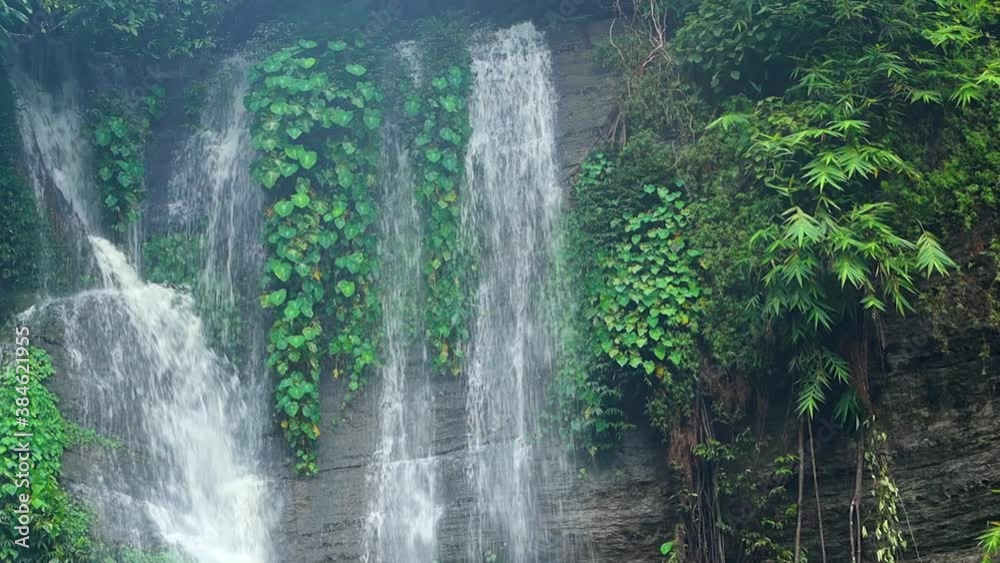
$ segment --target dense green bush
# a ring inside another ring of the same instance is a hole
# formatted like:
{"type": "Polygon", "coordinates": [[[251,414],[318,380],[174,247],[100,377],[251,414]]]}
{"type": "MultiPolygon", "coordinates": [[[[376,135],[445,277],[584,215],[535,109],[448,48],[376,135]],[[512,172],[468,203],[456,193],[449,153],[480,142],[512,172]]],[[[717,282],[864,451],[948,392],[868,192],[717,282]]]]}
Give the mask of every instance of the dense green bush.
{"type": "Polygon", "coordinates": [[[9,406],[0,417],[0,473],[4,477],[0,489],[0,503],[3,507],[0,517],[0,557],[9,561],[21,560],[26,556],[35,561],[47,560],[88,561],[93,547],[89,535],[90,515],[73,500],[59,484],[62,454],[67,442],[66,425],[58,408],[56,398],[43,384],[53,373],[52,363],[46,352],[38,348],[23,348],[25,354],[17,357],[28,360],[15,368],[13,358],[6,358],[0,374],[0,401],[9,406]],[[14,544],[17,537],[12,520],[20,503],[20,494],[30,494],[31,534],[28,550],[14,544]],[[21,487],[16,450],[24,439],[16,437],[16,433],[29,433],[31,453],[30,487],[21,487]],[[12,407],[25,403],[25,417],[12,407]]]}

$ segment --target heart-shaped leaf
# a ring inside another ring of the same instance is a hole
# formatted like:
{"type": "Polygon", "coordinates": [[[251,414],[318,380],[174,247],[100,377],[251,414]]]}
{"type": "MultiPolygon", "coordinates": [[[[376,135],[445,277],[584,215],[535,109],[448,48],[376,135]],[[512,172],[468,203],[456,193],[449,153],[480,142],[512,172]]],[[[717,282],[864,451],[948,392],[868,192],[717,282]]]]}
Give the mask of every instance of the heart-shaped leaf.
{"type": "Polygon", "coordinates": [[[295,205],[291,201],[283,200],[278,202],[274,206],[274,210],[276,214],[283,218],[291,215],[294,211],[295,205]]]}
{"type": "Polygon", "coordinates": [[[353,113],[339,108],[338,108],[331,111],[329,116],[332,123],[345,127],[353,120],[353,113]]]}
{"type": "Polygon", "coordinates": [[[382,118],[381,113],[375,110],[365,109],[364,121],[369,130],[373,130],[378,129],[382,122],[382,118]]]}
{"type": "Polygon", "coordinates": [[[344,280],[338,283],[337,286],[338,289],[345,297],[350,298],[356,293],[356,286],[354,282],[344,280]]]}
{"type": "Polygon", "coordinates": [[[291,265],[285,262],[278,261],[274,263],[272,270],[276,277],[282,282],[286,282],[290,279],[293,269],[291,265]]]}
{"type": "Polygon", "coordinates": [[[266,299],[267,303],[270,307],[277,307],[283,304],[287,297],[287,290],[281,289],[268,295],[266,299]]]}
{"type": "Polygon", "coordinates": [[[302,152],[299,156],[299,163],[307,170],[311,170],[313,166],[316,166],[316,161],[319,160],[319,155],[312,151],[302,151],[302,152]]]}
{"type": "Polygon", "coordinates": [[[357,64],[350,64],[345,67],[345,70],[349,73],[355,76],[361,76],[367,73],[367,68],[361,65],[357,64]]]}

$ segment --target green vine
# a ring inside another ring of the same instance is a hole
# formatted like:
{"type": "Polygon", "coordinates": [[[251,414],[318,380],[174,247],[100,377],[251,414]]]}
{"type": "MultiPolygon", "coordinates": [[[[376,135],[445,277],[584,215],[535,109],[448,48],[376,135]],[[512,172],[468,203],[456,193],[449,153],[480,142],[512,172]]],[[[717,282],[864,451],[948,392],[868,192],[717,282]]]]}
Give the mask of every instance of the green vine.
{"type": "MultiPolygon", "coordinates": [[[[559,418],[559,429],[564,442],[573,450],[587,451],[592,457],[603,451],[616,447],[624,432],[632,428],[621,405],[624,395],[620,386],[594,375],[609,371],[612,365],[606,355],[594,353],[593,332],[583,299],[593,294],[592,288],[603,285],[601,273],[594,265],[593,242],[586,228],[589,210],[581,203],[571,209],[566,218],[566,225],[562,230],[564,238],[558,245],[557,267],[562,273],[554,277],[563,287],[555,295],[569,298],[553,300],[558,304],[554,313],[560,321],[559,332],[563,350],[555,383],[550,390],[559,418]]],[[[578,202],[587,193],[600,188],[612,167],[604,153],[595,151],[580,166],[574,189],[578,202]]]]}
{"type": "Polygon", "coordinates": [[[426,55],[422,64],[424,79],[419,85],[405,80],[401,87],[404,103],[404,113],[411,131],[417,194],[425,217],[425,248],[428,253],[425,274],[428,290],[426,317],[428,338],[435,351],[434,364],[438,370],[456,375],[461,371],[465,354],[464,345],[469,337],[467,326],[469,303],[466,279],[469,270],[461,234],[461,191],[465,169],[465,154],[471,131],[467,101],[472,82],[469,69],[470,59],[464,45],[464,35],[449,26],[430,30],[424,43],[426,55]]]}
{"type": "Polygon", "coordinates": [[[876,560],[880,563],[895,563],[899,554],[906,550],[907,544],[902,531],[899,515],[899,490],[890,473],[890,460],[887,451],[887,434],[874,429],[871,433],[871,446],[865,453],[865,465],[871,475],[873,484],[871,493],[875,503],[874,520],[874,529],[870,530],[866,527],[862,526],[862,537],[874,536],[876,560]]]}
{"type": "Polygon", "coordinates": [[[366,384],[368,369],[376,363],[376,339],[372,336],[380,315],[379,301],[372,285],[376,239],[371,227],[377,215],[373,192],[380,137],[382,94],[368,76],[362,42],[329,41],[325,46],[305,39],[266,58],[251,75],[252,90],[245,103],[254,116],[254,145],[260,154],[251,171],[256,179],[276,196],[267,214],[265,236],[269,251],[267,293],[260,299],[263,307],[276,310],[276,318],[270,333],[268,366],[279,375],[276,404],[284,434],[299,460],[296,471],[309,474],[318,471],[313,444],[320,434],[319,382],[325,352],[334,360],[333,376],[347,379],[347,401],[366,384]],[[329,345],[322,346],[320,337],[330,333],[329,345]]]}
{"type": "Polygon", "coordinates": [[[631,368],[659,381],[659,389],[649,404],[652,417],[664,428],[668,428],[689,412],[694,392],[694,373],[699,362],[693,334],[697,331],[697,320],[705,294],[696,271],[700,251],[689,247],[684,234],[689,219],[685,204],[679,193],[661,186],[645,185],[643,192],[658,201],[652,209],[612,221],[612,226],[621,230],[625,238],[598,259],[603,281],[591,296],[587,315],[595,330],[596,342],[601,352],[623,368],[631,368]]]}
{"type": "Polygon", "coordinates": [[[144,148],[149,135],[151,121],[161,116],[165,90],[157,85],[143,100],[139,108],[131,108],[127,101],[117,97],[105,97],[98,99],[93,108],[88,112],[92,130],[97,168],[97,178],[102,201],[102,216],[105,226],[117,233],[124,233],[132,223],[138,219],[140,205],[145,195],[143,180],[145,175],[144,148]]]}

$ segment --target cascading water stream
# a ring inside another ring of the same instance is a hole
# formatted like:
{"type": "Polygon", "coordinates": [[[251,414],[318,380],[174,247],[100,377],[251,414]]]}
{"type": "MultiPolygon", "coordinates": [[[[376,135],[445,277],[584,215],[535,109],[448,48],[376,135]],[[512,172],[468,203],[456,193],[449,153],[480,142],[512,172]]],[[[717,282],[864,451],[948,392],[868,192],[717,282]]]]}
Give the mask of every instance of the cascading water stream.
{"type": "MultiPolygon", "coordinates": [[[[75,398],[83,410],[81,423],[121,440],[125,449],[109,454],[104,463],[95,464],[81,494],[91,502],[115,539],[139,547],[171,546],[199,563],[264,563],[272,559],[270,540],[271,511],[266,483],[257,472],[256,455],[263,416],[254,371],[240,377],[237,369],[209,347],[191,294],[144,282],[123,252],[98,235],[89,156],[83,148],[89,146],[72,96],[38,95],[44,91],[23,74],[16,82],[23,101],[20,118],[26,153],[39,193],[50,183],[62,194],[84,226],[102,283],[99,288],[43,303],[21,317],[28,324],[45,315],[54,315],[61,321],[69,365],[61,366],[79,396],[75,398]]],[[[237,170],[247,149],[216,152],[212,170],[237,170]]],[[[208,223],[235,225],[223,204],[212,207],[208,223]]],[[[223,238],[236,236],[219,228],[220,238],[207,237],[210,256],[227,245],[223,238]]],[[[203,275],[233,284],[233,273],[221,277],[210,259],[203,275]]],[[[240,189],[240,182],[221,182],[240,189]]],[[[235,196],[222,193],[216,200],[235,196]]]]}
{"type": "Polygon", "coordinates": [[[536,441],[540,433],[539,420],[543,379],[554,370],[553,343],[549,335],[544,293],[555,238],[553,233],[561,202],[555,154],[555,96],[551,79],[551,59],[543,36],[531,23],[499,31],[473,48],[473,70],[477,79],[469,102],[472,131],[466,162],[469,195],[464,202],[463,221],[468,237],[477,244],[479,279],[472,351],[468,363],[469,458],[467,470],[476,498],[477,521],[473,523],[467,557],[470,562],[492,556],[513,563],[540,561],[542,544],[546,539],[535,494],[538,483],[536,441]]]}
{"type": "MultiPolygon", "coordinates": [[[[215,78],[216,88],[211,92],[197,131],[191,135],[172,167],[174,172],[169,184],[168,214],[171,222],[183,225],[187,231],[200,235],[203,259],[198,283],[200,291],[198,296],[206,310],[231,313],[237,308],[242,315],[257,313],[260,308],[252,298],[249,309],[240,307],[243,296],[255,295],[264,252],[260,239],[265,196],[248,174],[254,157],[249,126],[250,116],[242,102],[248,88],[247,74],[251,63],[237,55],[227,60],[215,78]]],[[[261,323],[242,323],[239,327],[225,321],[219,328],[221,340],[228,341],[240,339],[246,329],[257,331],[261,323]]]]}
{"type": "Polygon", "coordinates": [[[374,494],[366,524],[364,561],[371,563],[393,563],[403,561],[429,563],[435,560],[437,524],[442,512],[436,494],[436,461],[432,454],[433,429],[433,407],[426,350],[422,344],[423,338],[421,282],[422,278],[421,219],[406,149],[400,145],[400,135],[391,123],[386,129],[386,145],[383,151],[383,211],[381,223],[381,248],[385,349],[385,360],[381,370],[380,439],[368,485],[374,494]]]}
{"type": "MultiPolygon", "coordinates": [[[[381,370],[380,441],[368,479],[373,496],[366,521],[363,560],[369,563],[391,563],[399,561],[430,562],[435,560],[437,526],[442,513],[436,494],[436,461],[433,456],[433,399],[430,386],[427,354],[424,344],[422,273],[422,226],[408,150],[404,146],[397,118],[393,115],[383,129],[382,168],[380,178],[382,189],[382,214],[380,225],[381,290],[383,297],[384,350],[385,360],[381,370]]],[[[415,81],[420,79],[416,43],[405,42],[398,45],[398,59],[415,81]]]]}

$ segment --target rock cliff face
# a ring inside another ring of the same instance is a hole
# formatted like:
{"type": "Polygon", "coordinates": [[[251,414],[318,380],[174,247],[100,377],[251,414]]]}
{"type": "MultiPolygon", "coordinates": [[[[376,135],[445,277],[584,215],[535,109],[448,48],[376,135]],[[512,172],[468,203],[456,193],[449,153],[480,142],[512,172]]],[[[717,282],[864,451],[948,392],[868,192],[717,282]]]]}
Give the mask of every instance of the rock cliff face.
{"type": "MultiPolygon", "coordinates": [[[[973,264],[971,269],[953,276],[930,294],[935,296],[918,315],[888,320],[885,327],[886,344],[878,365],[871,367],[879,429],[887,434],[893,476],[900,491],[900,518],[904,534],[911,547],[903,559],[937,563],[979,563],[975,538],[985,530],[988,521],[1000,518],[1000,497],[990,492],[1000,487],[1000,449],[995,445],[1000,432],[1000,333],[995,320],[987,320],[997,294],[994,269],[983,264],[973,264]]],[[[821,498],[831,561],[848,561],[848,510],[854,479],[856,452],[854,440],[835,430],[823,433],[827,437],[818,452],[821,498]]],[[[812,537],[816,537],[815,502],[804,507],[812,537]]],[[[866,471],[863,502],[871,509],[870,478],[866,471]]]]}
{"type": "MultiPolygon", "coordinates": [[[[657,437],[639,433],[630,436],[615,457],[592,469],[588,460],[579,465],[566,461],[556,445],[551,445],[547,458],[540,461],[541,487],[539,495],[545,523],[551,531],[542,560],[639,562],[656,560],[657,546],[670,535],[669,485],[665,455],[657,437]],[[584,477],[578,469],[588,467],[584,477]]],[[[337,412],[341,390],[330,384],[324,388],[325,421],[340,416],[345,421],[320,441],[319,456],[320,473],[314,478],[289,482],[284,524],[286,551],[282,560],[306,563],[360,560],[368,498],[366,478],[378,439],[378,382],[345,412],[337,412]]],[[[562,25],[548,33],[553,58],[554,82],[559,97],[557,140],[564,185],[606,128],[615,95],[612,80],[593,67],[592,47],[608,30],[607,22],[576,25],[562,25]]],[[[467,431],[465,379],[439,377],[434,383],[435,449],[444,511],[439,532],[441,563],[468,561],[464,546],[468,520],[472,517],[473,497],[467,487],[465,462],[467,431]]]]}
{"type": "MultiPolygon", "coordinates": [[[[996,328],[971,320],[942,328],[925,319],[890,320],[885,329],[887,344],[875,378],[880,427],[888,434],[894,475],[900,488],[907,538],[911,532],[923,563],[971,563],[977,561],[974,537],[982,531],[988,519],[1000,517],[1000,499],[989,492],[1000,485],[1000,448],[994,447],[1000,432],[1000,342],[996,328]]],[[[653,433],[633,432],[613,457],[594,466],[590,461],[568,462],[552,447],[552,455],[542,461],[541,505],[551,534],[543,560],[561,560],[633,563],[659,561],[657,546],[671,537],[676,520],[672,498],[677,492],[668,475],[666,448],[653,433]]],[[[280,561],[290,563],[359,562],[369,492],[366,478],[378,438],[378,382],[344,412],[340,410],[341,388],[324,381],[324,421],[343,420],[333,430],[326,426],[319,447],[320,474],[310,479],[292,478],[285,459],[270,459],[283,514],[275,537],[280,561]]],[[[607,33],[607,23],[562,26],[549,34],[556,85],[559,95],[558,144],[566,181],[607,125],[615,89],[612,80],[595,69],[591,61],[593,45],[607,33]]],[[[464,473],[466,439],[465,382],[461,377],[434,380],[435,451],[440,460],[440,480],[445,510],[439,535],[442,543],[441,563],[468,561],[462,547],[471,504],[464,473]]],[[[836,431],[818,434],[821,496],[830,562],[847,561],[847,509],[854,476],[855,444],[845,433],[836,431]]],[[[88,480],[87,466],[102,463],[99,447],[68,451],[64,478],[79,491],[88,480]]],[[[70,385],[56,377],[54,387],[70,420],[84,409],[70,385]]],[[[62,337],[56,320],[34,328],[53,354],[58,369],[62,337]]],[[[991,272],[978,270],[962,280],[978,291],[996,291],[991,272]]],[[[816,538],[815,507],[809,502],[804,508],[808,538],[816,538]]],[[[274,433],[275,450],[282,451],[280,435],[274,433]]],[[[818,560],[818,545],[812,545],[813,560],[818,560]]],[[[906,559],[919,560],[913,550],[906,559]]]]}
{"type": "MultiPolygon", "coordinates": [[[[976,537],[990,520],[1000,516],[1000,500],[989,491],[1000,487],[1000,448],[994,447],[1000,428],[1000,336],[995,328],[973,320],[983,310],[971,311],[968,319],[942,327],[916,315],[886,322],[885,347],[872,371],[881,429],[888,435],[893,474],[900,489],[903,528],[911,548],[903,559],[936,563],[977,563],[976,537]]],[[[634,432],[612,458],[594,466],[589,460],[568,464],[555,456],[543,462],[546,478],[541,493],[545,521],[553,532],[545,561],[658,562],[658,545],[671,537],[676,520],[673,497],[678,491],[668,475],[666,446],[652,433],[634,432]]],[[[366,473],[377,439],[377,387],[345,415],[346,421],[322,441],[320,452],[321,473],[314,479],[292,481],[285,512],[286,560],[306,563],[359,560],[366,507],[366,473]]],[[[607,22],[561,27],[549,33],[559,105],[558,143],[565,184],[609,123],[615,85],[592,65],[592,45],[607,35],[607,22]]],[[[464,488],[463,459],[465,443],[464,381],[460,378],[435,382],[436,453],[441,457],[446,509],[440,533],[442,562],[467,561],[461,549],[463,521],[469,517],[469,493],[464,488]]],[[[848,561],[848,508],[855,475],[856,444],[849,433],[836,429],[817,433],[820,492],[829,561],[848,561]]],[[[980,268],[961,278],[967,293],[996,292],[991,272],[980,268]]],[[[804,533],[816,561],[820,553],[812,492],[807,490],[804,533]]],[[[336,414],[337,391],[327,386],[327,419],[336,414]]],[[[871,507],[870,478],[867,474],[863,502],[871,507]]],[[[787,421],[776,421],[773,434],[787,421]]]]}

